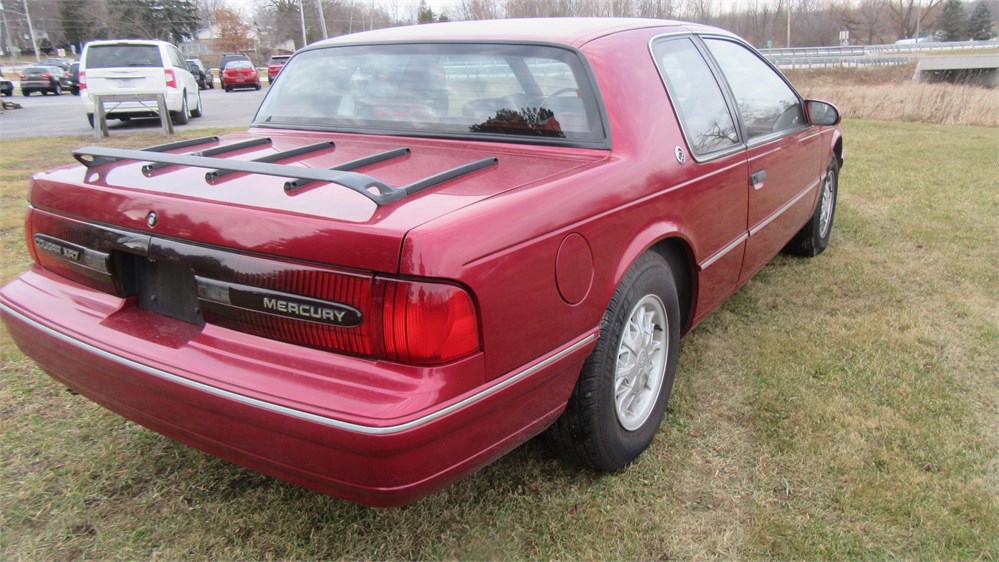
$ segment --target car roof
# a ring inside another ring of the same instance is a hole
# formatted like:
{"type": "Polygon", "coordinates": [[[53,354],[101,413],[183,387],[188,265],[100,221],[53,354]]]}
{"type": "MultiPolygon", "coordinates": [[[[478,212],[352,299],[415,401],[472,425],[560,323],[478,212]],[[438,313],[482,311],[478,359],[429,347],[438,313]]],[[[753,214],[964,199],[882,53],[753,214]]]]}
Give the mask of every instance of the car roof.
{"type": "Polygon", "coordinates": [[[97,40],[89,42],[85,45],[85,47],[93,45],[94,46],[119,45],[146,45],[155,46],[171,44],[165,41],[155,40],[127,39],[121,39],[117,40],[97,40]]]}
{"type": "Polygon", "coordinates": [[[380,29],[347,35],[315,43],[309,49],[335,45],[382,42],[433,41],[464,41],[473,40],[496,41],[521,41],[565,44],[578,47],[594,39],[617,32],[647,28],[670,28],[674,31],[707,31],[730,34],[719,29],[680,21],[638,18],[528,18],[522,19],[453,22],[380,29]]]}

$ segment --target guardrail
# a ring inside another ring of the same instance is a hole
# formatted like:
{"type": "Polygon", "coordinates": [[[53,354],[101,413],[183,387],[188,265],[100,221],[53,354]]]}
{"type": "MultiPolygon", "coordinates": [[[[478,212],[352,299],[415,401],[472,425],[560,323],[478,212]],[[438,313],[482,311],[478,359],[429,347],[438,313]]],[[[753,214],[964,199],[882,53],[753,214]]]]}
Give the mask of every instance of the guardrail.
{"type": "Polygon", "coordinates": [[[839,57],[782,57],[778,59],[770,59],[778,68],[787,69],[818,68],[846,67],[851,68],[901,65],[910,62],[910,58],[902,57],[855,57],[851,58],[839,57]]]}
{"type": "Polygon", "coordinates": [[[999,48],[999,40],[989,40],[987,41],[940,42],[925,42],[883,45],[845,46],[805,47],[795,48],[783,48],[761,49],[760,52],[772,60],[779,58],[795,56],[800,57],[817,57],[824,56],[847,57],[892,54],[929,52],[942,50],[992,48],[999,48]]]}
{"type": "Polygon", "coordinates": [[[797,68],[860,67],[898,65],[911,62],[921,54],[949,50],[958,50],[992,48],[999,48],[999,40],[984,41],[904,43],[906,44],[833,47],[814,47],[763,49],[760,52],[779,68],[797,68]]]}

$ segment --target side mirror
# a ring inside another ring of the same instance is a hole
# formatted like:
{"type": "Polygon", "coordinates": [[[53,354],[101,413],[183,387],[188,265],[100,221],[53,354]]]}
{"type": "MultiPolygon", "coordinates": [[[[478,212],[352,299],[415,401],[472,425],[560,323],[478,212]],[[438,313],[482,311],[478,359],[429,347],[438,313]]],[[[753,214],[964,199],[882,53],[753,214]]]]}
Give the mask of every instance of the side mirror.
{"type": "Polygon", "coordinates": [[[816,100],[806,100],[806,106],[809,120],[812,125],[829,126],[840,124],[841,119],[841,115],[837,108],[830,103],[816,100]]]}

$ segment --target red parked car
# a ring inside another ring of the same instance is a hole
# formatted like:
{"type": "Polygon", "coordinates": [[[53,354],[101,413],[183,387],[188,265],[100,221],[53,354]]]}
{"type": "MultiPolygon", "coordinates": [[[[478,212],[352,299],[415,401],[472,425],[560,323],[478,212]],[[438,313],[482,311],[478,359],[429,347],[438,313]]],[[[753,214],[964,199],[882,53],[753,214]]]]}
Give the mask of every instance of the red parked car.
{"type": "Polygon", "coordinates": [[[259,76],[256,69],[250,61],[240,60],[236,60],[227,64],[224,69],[221,78],[222,84],[226,92],[230,92],[236,88],[253,88],[260,91],[261,86],[259,76]]]}
{"type": "Polygon", "coordinates": [[[268,82],[270,86],[276,81],[278,75],[291,56],[292,55],[272,55],[268,62],[268,82]]]}
{"type": "Polygon", "coordinates": [[[33,267],[0,291],[0,313],[15,342],[49,374],[92,400],[165,435],[245,466],[328,494],[373,506],[411,502],[488,463],[541,432],[565,457],[598,470],[619,470],[647,448],[663,419],[676,370],[679,340],[780,251],[811,257],[825,250],[830,238],[843,153],[838,111],[828,103],[803,100],[779,72],[743,41],[723,30],[694,24],[642,19],[535,20],[466,22],[378,30],[316,43],[295,54],[262,104],[248,133],[188,140],[142,150],[90,147],[75,151],[81,165],[39,174],[33,179],[26,225],[33,267]]]}

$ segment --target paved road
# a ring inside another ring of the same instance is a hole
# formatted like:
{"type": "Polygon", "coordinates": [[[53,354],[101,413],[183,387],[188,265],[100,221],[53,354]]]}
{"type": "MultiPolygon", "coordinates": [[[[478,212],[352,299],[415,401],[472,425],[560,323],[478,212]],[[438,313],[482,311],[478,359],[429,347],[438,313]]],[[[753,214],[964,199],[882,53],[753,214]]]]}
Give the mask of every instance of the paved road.
{"type": "MultiPolygon", "coordinates": [[[[0,139],[63,135],[92,135],[80,97],[64,94],[59,96],[34,94],[28,97],[17,95],[0,99],[20,104],[22,109],[0,112],[0,139]]],[[[261,91],[239,90],[227,93],[219,88],[201,91],[204,117],[191,119],[189,125],[178,125],[174,128],[179,131],[190,128],[204,128],[248,126],[267,90],[266,85],[261,91]]],[[[139,119],[128,122],[108,120],[111,137],[129,130],[160,128],[159,119],[139,119]]]]}

